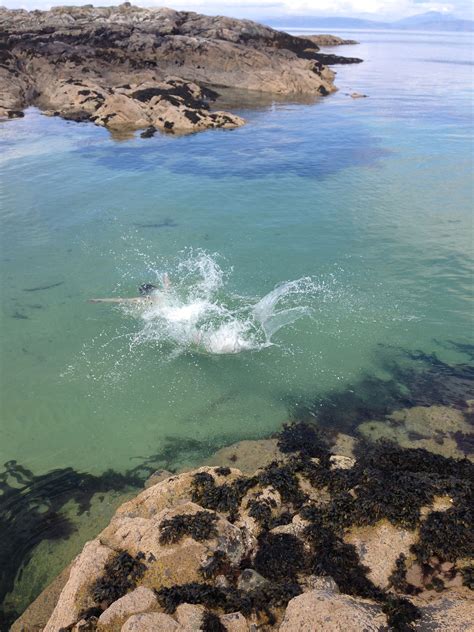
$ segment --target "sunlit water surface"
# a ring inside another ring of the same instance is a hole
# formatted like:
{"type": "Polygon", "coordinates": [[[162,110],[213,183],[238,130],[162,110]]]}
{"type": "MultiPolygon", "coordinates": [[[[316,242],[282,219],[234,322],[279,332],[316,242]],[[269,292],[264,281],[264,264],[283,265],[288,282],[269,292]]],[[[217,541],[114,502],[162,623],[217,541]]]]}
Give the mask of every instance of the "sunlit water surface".
{"type": "MultiPolygon", "coordinates": [[[[402,349],[437,355],[447,363],[467,360],[450,342],[472,343],[472,54],[468,34],[358,33],[361,45],[337,49],[338,53],[364,58],[364,64],[336,67],[338,93],[313,103],[276,103],[238,111],[248,124],[234,131],[211,131],[186,137],[160,136],[115,141],[104,129],[45,117],[31,109],[24,118],[0,125],[0,187],[2,286],[1,442],[0,463],[15,460],[39,475],[64,466],[98,475],[108,468],[124,473],[163,449],[164,444],[193,440],[200,453],[242,438],[262,437],[276,430],[301,405],[353,387],[367,375],[390,378],[384,359],[402,349]],[[171,284],[163,300],[134,305],[90,304],[87,299],[97,297],[134,297],[141,283],[160,284],[167,273],[171,284]],[[350,99],[351,91],[367,94],[368,98],[350,99]]],[[[177,448],[175,466],[187,462],[177,448]]]]}

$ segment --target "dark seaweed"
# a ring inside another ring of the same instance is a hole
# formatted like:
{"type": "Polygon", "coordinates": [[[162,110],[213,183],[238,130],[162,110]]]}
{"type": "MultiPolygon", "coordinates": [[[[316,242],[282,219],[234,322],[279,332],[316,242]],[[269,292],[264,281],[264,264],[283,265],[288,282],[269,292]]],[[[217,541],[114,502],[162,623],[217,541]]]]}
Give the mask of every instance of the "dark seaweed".
{"type": "Polygon", "coordinates": [[[168,544],[178,542],[185,536],[189,536],[198,541],[204,541],[210,538],[217,536],[217,531],[216,524],[218,517],[216,514],[208,511],[200,511],[193,514],[183,514],[175,516],[173,518],[163,521],[160,526],[160,535],[159,540],[161,544],[168,544]]]}
{"type": "Polygon", "coordinates": [[[221,485],[216,485],[214,478],[211,474],[205,472],[201,472],[194,475],[193,479],[192,500],[206,508],[221,512],[228,513],[230,521],[234,521],[237,517],[237,511],[243,497],[251,487],[255,486],[258,480],[254,477],[249,478],[241,477],[229,483],[221,485]]]}
{"type": "Polygon", "coordinates": [[[24,290],[22,291],[29,292],[33,292],[45,290],[54,288],[59,286],[63,284],[65,282],[58,282],[53,284],[47,285],[39,286],[31,288],[24,288],[24,290]]]}
{"type": "Polygon", "coordinates": [[[296,507],[301,506],[307,499],[306,495],[300,489],[296,473],[301,470],[301,463],[296,460],[291,460],[285,463],[272,462],[259,473],[258,480],[263,486],[271,486],[279,492],[283,501],[291,503],[296,507]]]}
{"type": "Polygon", "coordinates": [[[410,632],[414,629],[412,624],[422,617],[419,609],[406,599],[395,597],[392,595],[387,595],[385,602],[382,607],[383,612],[386,614],[388,623],[390,628],[398,632],[410,632]]]}
{"type": "Polygon", "coordinates": [[[286,578],[295,579],[298,572],[305,570],[307,567],[307,557],[302,541],[295,536],[290,534],[277,534],[267,533],[260,538],[257,552],[254,559],[254,566],[255,570],[267,579],[277,582],[286,578]]]}
{"type": "Polygon", "coordinates": [[[279,435],[278,446],[281,452],[285,453],[298,452],[306,456],[319,458],[326,457],[329,453],[329,447],[328,440],[314,424],[304,423],[294,423],[290,424],[284,424],[283,429],[279,435]]]}
{"type": "Polygon", "coordinates": [[[285,607],[289,600],[301,593],[301,589],[296,582],[285,581],[266,585],[249,592],[245,592],[234,588],[217,588],[210,584],[194,582],[160,589],[155,591],[160,604],[167,613],[172,614],[181,603],[201,604],[210,609],[221,609],[226,613],[241,611],[244,616],[248,616],[253,612],[264,612],[271,619],[270,607],[285,607]]]}
{"type": "Polygon", "coordinates": [[[219,475],[223,476],[227,476],[231,473],[231,469],[228,467],[223,466],[221,467],[217,467],[215,468],[215,472],[219,475]]]}
{"type": "Polygon", "coordinates": [[[206,579],[210,579],[218,574],[228,575],[232,566],[230,561],[225,553],[220,550],[216,550],[206,560],[199,570],[202,576],[206,579]]]}
{"type": "Polygon", "coordinates": [[[201,624],[201,628],[202,632],[227,632],[227,628],[222,624],[219,618],[216,614],[209,610],[205,610],[202,619],[201,624]]]}
{"type": "Polygon", "coordinates": [[[443,562],[448,561],[454,562],[459,558],[472,558],[474,554],[474,511],[471,497],[471,503],[461,508],[451,508],[445,511],[439,511],[431,512],[425,521],[421,524],[419,541],[411,547],[416,556],[419,561],[426,564],[434,557],[443,562]]]}
{"type": "Polygon", "coordinates": [[[467,587],[471,590],[474,590],[474,566],[470,565],[465,567],[461,569],[461,574],[463,578],[463,585],[467,587]]]}
{"type": "Polygon", "coordinates": [[[270,527],[272,516],[272,507],[276,507],[276,501],[273,499],[262,499],[264,500],[251,499],[248,503],[247,507],[249,516],[253,517],[259,524],[261,526],[267,529],[270,527]]]}
{"type": "Polygon", "coordinates": [[[406,557],[402,552],[398,557],[395,564],[395,568],[389,577],[389,585],[396,589],[398,591],[407,594],[418,594],[422,590],[407,582],[406,577],[407,570],[406,563],[406,557]]]}
{"type": "Polygon", "coordinates": [[[132,557],[126,550],[118,553],[106,564],[103,576],[96,581],[92,588],[92,595],[95,601],[104,610],[112,603],[123,596],[135,587],[138,581],[143,575],[146,569],[145,564],[140,560],[144,557],[139,555],[132,557]]]}

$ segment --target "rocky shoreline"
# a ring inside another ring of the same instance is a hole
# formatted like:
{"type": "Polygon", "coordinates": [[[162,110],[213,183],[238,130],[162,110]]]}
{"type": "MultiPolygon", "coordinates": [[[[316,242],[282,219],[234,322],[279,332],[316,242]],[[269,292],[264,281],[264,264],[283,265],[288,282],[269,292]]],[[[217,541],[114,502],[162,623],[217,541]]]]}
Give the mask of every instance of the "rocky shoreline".
{"type": "Polygon", "coordinates": [[[221,450],[208,461],[212,464],[179,474],[162,471],[151,476],[144,491],[118,509],[108,526],[86,546],[65,572],[12,627],[12,632],[82,630],[145,632],[155,630],[241,632],[310,632],[320,630],[469,632],[474,621],[472,511],[474,465],[471,459],[441,456],[423,448],[405,448],[386,439],[368,443],[343,434],[331,439],[314,425],[302,422],[286,425],[276,438],[254,442],[248,440],[221,450]]]}
{"type": "Polygon", "coordinates": [[[36,105],[46,114],[76,121],[89,121],[116,131],[146,129],[149,137],[157,130],[173,133],[187,133],[210,128],[235,128],[245,123],[242,118],[229,112],[212,111],[210,105],[218,96],[219,86],[283,95],[306,94],[325,96],[335,91],[334,74],[327,64],[356,63],[361,59],[320,54],[318,44],[311,38],[296,37],[247,20],[205,16],[189,12],[180,12],[165,8],[143,9],[125,3],[116,7],[56,7],[48,11],[33,11],[0,9],[0,118],[15,118],[23,115],[23,110],[30,105],[36,105]]]}

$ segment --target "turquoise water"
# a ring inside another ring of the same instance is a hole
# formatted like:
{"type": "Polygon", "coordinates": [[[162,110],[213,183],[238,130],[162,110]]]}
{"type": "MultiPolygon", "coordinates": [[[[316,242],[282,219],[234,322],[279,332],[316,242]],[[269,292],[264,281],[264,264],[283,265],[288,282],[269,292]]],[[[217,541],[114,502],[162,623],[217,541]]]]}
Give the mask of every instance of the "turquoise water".
{"type": "Polygon", "coordinates": [[[268,435],[300,409],[318,417],[318,404],[338,393],[351,392],[367,378],[393,380],[393,360],[404,350],[437,357],[448,364],[467,361],[461,345],[472,343],[472,167],[472,51],[468,34],[359,33],[360,46],[338,48],[340,53],[364,58],[364,64],[337,67],[337,94],[309,103],[281,102],[238,111],[248,124],[234,131],[213,131],[185,137],[162,136],[115,140],[102,128],[44,117],[31,108],[24,118],[0,125],[1,295],[1,463],[15,459],[37,475],[65,466],[98,475],[108,468],[122,473],[156,454],[171,440],[176,448],[176,466],[189,458],[179,454],[179,444],[193,439],[198,454],[238,439],[268,435]],[[87,303],[90,297],[133,297],[142,282],[159,283],[167,272],[172,284],[165,311],[87,303]],[[255,305],[278,285],[299,280],[296,286],[282,288],[282,298],[262,317],[255,305]],[[355,90],[369,97],[353,100],[346,94],[355,90]]]}

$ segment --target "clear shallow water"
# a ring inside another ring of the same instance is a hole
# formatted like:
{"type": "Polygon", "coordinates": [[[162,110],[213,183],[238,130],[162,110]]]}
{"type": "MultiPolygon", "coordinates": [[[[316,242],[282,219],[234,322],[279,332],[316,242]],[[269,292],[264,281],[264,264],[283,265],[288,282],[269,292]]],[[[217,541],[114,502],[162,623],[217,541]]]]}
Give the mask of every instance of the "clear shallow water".
{"type": "Polygon", "coordinates": [[[47,118],[31,109],[24,118],[0,125],[0,191],[2,276],[1,463],[15,459],[39,475],[64,466],[100,475],[108,467],[122,473],[160,451],[171,437],[176,465],[225,443],[270,434],[299,407],[318,415],[318,402],[335,393],[350,392],[368,376],[391,379],[390,363],[400,348],[438,355],[444,362],[466,362],[466,356],[448,342],[472,343],[472,54],[468,34],[356,33],[362,45],[338,48],[338,53],[363,57],[364,64],[336,67],[339,93],[311,104],[281,103],[240,111],[249,124],[233,132],[213,131],[186,137],[161,136],[115,141],[104,129],[47,118]],[[175,308],[187,308],[186,317],[114,306],[87,304],[88,297],[134,297],[141,282],[159,283],[165,271],[170,275],[175,308]],[[272,307],[271,318],[282,310],[298,310],[270,322],[284,325],[269,338],[253,307],[278,285],[300,279],[300,286],[272,307]],[[198,271],[201,261],[207,261],[219,277],[217,284],[200,291],[214,273],[198,271]],[[356,90],[369,98],[353,100],[345,94],[356,90]],[[195,446],[180,456],[179,444],[195,446]],[[196,317],[198,301],[207,303],[196,317]]]}

